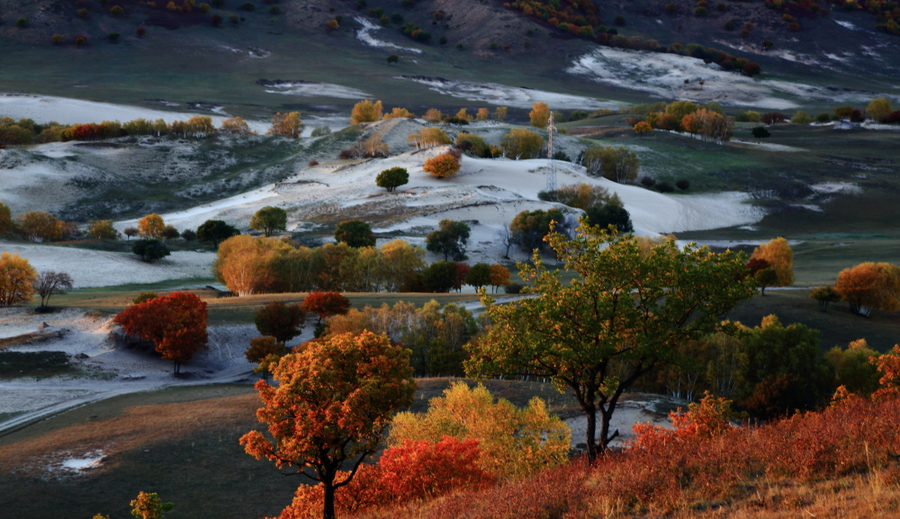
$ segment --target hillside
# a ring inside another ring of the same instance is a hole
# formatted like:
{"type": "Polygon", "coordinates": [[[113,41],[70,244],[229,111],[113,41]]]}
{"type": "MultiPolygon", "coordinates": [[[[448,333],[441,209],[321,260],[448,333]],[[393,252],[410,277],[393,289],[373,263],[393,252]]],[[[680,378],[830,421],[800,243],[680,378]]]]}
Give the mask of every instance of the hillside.
{"type": "MultiPolygon", "coordinates": [[[[757,106],[755,97],[716,97],[695,83],[703,78],[711,85],[722,76],[714,68],[691,70],[703,61],[686,57],[664,65],[656,72],[650,63],[624,76],[619,69],[631,67],[635,59],[675,59],[676,55],[655,53],[636,55],[576,37],[498,1],[454,2],[443,0],[350,2],[284,0],[245,5],[231,0],[205,14],[194,8],[189,14],[130,0],[121,1],[122,15],[110,14],[113,3],[73,5],[57,0],[24,3],[2,0],[0,41],[17,57],[0,70],[0,91],[40,93],[106,101],[268,118],[272,111],[299,108],[310,115],[344,109],[360,97],[373,97],[417,111],[464,102],[527,107],[534,101],[560,101],[541,91],[577,96],[557,108],[591,108],[592,104],[633,102],[650,97],[670,99],[688,97],[743,106],[757,106]],[[648,89],[643,83],[674,68],[675,73],[666,89],[648,89]],[[426,42],[402,34],[404,24],[412,24],[431,35],[426,42]],[[340,18],[339,29],[326,33],[327,20],[340,18]],[[72,42],[77,34],[89,38],[83,46],[72,42]],[[400,62],[390,65],[384,58],[394,52],[400,62]],[[213,15],[223,18],[220,28],[211,24],[213,15]],[[591,58],[602,63],[582,71],[591,58]],[[384,12],[386,27],[379,25],[378,12],[384,12]],[[58,45],[50,40],[55,33],[63,38],[58,45]],[[618,78],[612,82],[607,74],[611,67],[618,78]],[[15,23],[19,18],[28,20],[23,28],[15,23]],[[136,35],[138,26],[146,29],[146,35],[136,35]]],[[[711,6],[705,16],[694,16],[691,1],[595,2],[598,27],[610,27],[631,42],[652,40],[663,50],[673,44],[709,46],[762,65],[762,80],[752,84],[788,101],[789,106],[819,107],[840,98],[851,101],[894,93],[892,83],[900,68],[897,36],[873,28],[878,21],[871,14],[833,9],[829,16],[808,16],[767,8],[762,1],[723,2],[724,12],[711,6]],[[789,31],[783,16],[799,15],[799,31],[789,31]],[[746,36],[741,33],[749,22],[753,27],[746,36]],[[770,50],[762,50],[764,41],[772,42],[770,50]]]]}

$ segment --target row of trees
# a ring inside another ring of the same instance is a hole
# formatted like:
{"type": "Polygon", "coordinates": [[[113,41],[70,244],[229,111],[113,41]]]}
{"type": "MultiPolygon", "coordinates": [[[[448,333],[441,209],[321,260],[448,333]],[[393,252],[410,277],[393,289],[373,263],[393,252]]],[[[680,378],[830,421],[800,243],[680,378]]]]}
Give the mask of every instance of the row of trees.
{"type": "MultiPolygon", "coordinates": [[[[22,145],[54,142],[102,140],[132,135],[173,136],[184,138],[205,138],[218,133],[237,135],[251,135],[256,134],[242,118],[234,117],[223,120],[218,130],[209,116],[194,116],[186,121],[175,120],[169,123],[162,119],[151,120],[137,119],[123,123],[116,121],[106,121],[95,123],[65,125],[55,122],[37,124],[31,119],[21,119],[16,121],[8,117],[0,117],[0,143],[10,145],[22,145]]],[[[299,137],[304,127],[299,112],[275,113],[268,134],[280,135],[295,139],[299,137]]]]}
{"type": "Polygon", "coordinates": [[[699,135],[704,139],[722,143],[730,139],[732,135],[734,126],[734,118],[726,116],[720,104],[716,102],[707,103],[703,106],[689,101],[676,101],[670,104],[658,103],[650,106],[646,116],[642,118],[636,118],[632,117],[627,119],[637,132],[641,133],[655,129],[683,132],[699,135]]]}
{"type": "MultiPolygon", "coordinates": [[[[359,124],[399,118],[416,118],[416,115],[405,108],[399,107],[392,108],[390,112],[385,113],[383,105],[381,101],[362,100],[355,104],[351,111],[350,124],[359,124]]],[[[461,108],[455,115],[451,116],[433,108],[426,111],[421,118],[433,123],[467,124],[472,121],[485,121],[491,118],[497,121],[503,121],[507,115],[508,107],[496,107],[493,114],[486,108],[479,108],[474,115],[469,115],[467,108],[461,108]]]]}
{"type": "Polygon", "coordinates": [[[832,113],[822,112],[814,118],[800,109],[790,117],[780,112],[772,112],[761,114],[759,112],[739,110],[736,115],[736,121],[741,122],[762,122],[768,125],[773,124],[790,122],[796,124],[809,124],[813,122],[824,123],[831,121],[849,120],[851,122],[864,122],[867,118],[873,122],[889,124],[900,124],[900,110],[894,110],[892,103],[889,99],[883,97],[872,100],[863,111],[848,104],[835,107],[832,113]]]}

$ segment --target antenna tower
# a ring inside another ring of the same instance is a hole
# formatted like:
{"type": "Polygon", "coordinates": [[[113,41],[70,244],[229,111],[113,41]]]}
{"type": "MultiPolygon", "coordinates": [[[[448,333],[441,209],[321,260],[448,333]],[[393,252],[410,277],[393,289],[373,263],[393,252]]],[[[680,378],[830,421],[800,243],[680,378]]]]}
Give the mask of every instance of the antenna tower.
{"type": "Polygon", "coordinates": [[[556,176],[555,163],[553,158],[554,154],[553,145],[553,135],[556,130],[553,119],[553,114],[551,110],[549,117],[547,126],[548,134],[548,154],[550,165],[546,180],[546,190],[548,193],[556,190],[556,176]]]}

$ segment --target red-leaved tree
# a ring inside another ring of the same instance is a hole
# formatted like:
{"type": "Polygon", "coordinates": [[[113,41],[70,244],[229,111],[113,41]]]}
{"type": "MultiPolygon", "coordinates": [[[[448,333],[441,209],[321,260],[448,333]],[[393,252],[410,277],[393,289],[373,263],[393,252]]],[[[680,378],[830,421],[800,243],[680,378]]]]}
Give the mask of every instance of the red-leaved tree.
{"type": "Polygon", "coordinates": [[[304,312],[312,313],[318,316],[317,324],[320,324],[323,319],[333,315],[342,315],[347,313],[351,305],[350,300],[334,290],[325,292],[310,292],[300,305],[300,309],[304,312]]]}
{"type": "Polygon", "coordinates": [[[174,373],[179,373],[181,364],[191,359],[200,348],[207,348],[207,304],[194,294],[182,292],[174,292],[168,295],[156,297],[141,303],[128,306],[114,318],[114,322],[122,326],[125,332],[153,342],[156,350],[165,359],[174,361],[174,373]]]}

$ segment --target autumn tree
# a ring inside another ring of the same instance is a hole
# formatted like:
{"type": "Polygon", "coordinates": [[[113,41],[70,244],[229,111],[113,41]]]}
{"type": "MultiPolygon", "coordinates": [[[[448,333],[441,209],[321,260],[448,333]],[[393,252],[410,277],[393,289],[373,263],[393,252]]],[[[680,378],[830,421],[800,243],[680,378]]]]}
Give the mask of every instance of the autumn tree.
{"type": "Polygon", "coordinates": [[[452,258],[455,261],[461,261],[466,259],[466,246],[471,230],[468,224],[447,219],[444,219],[439,222],[439,228],[429,233],[426,237],[426,249],[430,252],[437,254],[443,255],[445,261],[452,258]]]}
{"type": "Polygon", "coordinates": [[[165,228],[165,224],[163,218],[159,215],[154,213],[145,216],[137,222],[138,235],[147,239],[157,240],[162,239],[165,228]]]}
{"type": "Polygon", "coordinates": [[[456,175],[460,169],[461,165],[458,157],[453,154],[448,153],[444,153],[426,160],[423,166],[423,170],[435,177],[442,178],[448,178],[456,175]]]}
{"type": "Polygon", "coordinates": [[[267,380],[271,367],[277,364],[282,357],[287,354],[287,348],[282,344],[278,343],[274,336],[264,336],[251,339],[249,348],[245,352],[245,357],[249,362],[258,364],[253,371],[263,374],[263,379],[267,380]]]}
{"type": "Polygon", "coordinates": [[[880,123],[884,122],[889,114],[893,111],[892,104],[890,100],[884,97],[880,97],[872,100],[865,110],[866,114],[873,120],[880,123]]]}
{"type": "Polygon", "coordinates": [[[439,128],[435,127],[423,127],[420,131],[410,134],[407,138],[408,145],[413,146],[417,149],[424,149],[436,146],[448,144],[452,142],[445,132],[439,128]]]}
{"type": "Polygon", "coordinates": [[[399,186],[407,184],[409,180],[409,176],[407,170],[401,167],[394,167],[380,172],[376,178],[376,186],[387,189],[388,192],[393,192],[399,186]]]}
{"type": "Polygon", "coordinates": [[[533,256],[533,265],[520,264],[522,279],[533,283],[532,292],[540,296],[498,306],[488,295],[482,298],[493,326],[480,338],[471,343],[467,372],[474,375],[536,376],[550,378],[559,387],[571,390],[587,419],[586,438],[589,459],[593,461],[619,433],[610,429],[611,420],[622,394],[645,375],[661,367],[684,361],[676,352],[678,344],[704,336],[721,327],[721,315],[754,294],[753,282],[739,275],[744,272],[744,257],[730,252],[715,254],[705,247],[687,246],[678,250],[673,238],[643,251],[638,239],[629,235],[621,236],[594,228],[580,227],[572,240],[559,233],[549,234],[547,241],[573,279],[564,285],[559,270],[548,270],[539,254],[533,256]]]}
{"type": "Polygon", "coordinates": [[[490,114],[489,110],[486,108],[479,108],[476,114],[476,120],[479,121],[485,121],[489,118],[490,114]]]}
{"type": "Polygon", "coordinates": [[[457,148],[467,153],[477,157],[490,158],[491,156],[490,146],[486,142],[483,137],[477,134],[464,132],[461,132],[457,134],[454,144],[457,148]]]}
{"type": "Polygon", "coordinates": [[[290,112],[288,113],[277,113],[273,116],[271,129],[267,133],[271,135],[280,135],[295,139],[299,138],[304,128],[299,112],[290,112]]]}
{"type": "Polygon", "coordinates": [[[15,254],[4,252],[0,255],[0,306],[11,306],[31,301],[34,290],[33,286],[37,278],[36,272],[27,259],[22,258],[15,254]]]}
{"type": "Polygon", "coordinates": [[[300,305],[300,310],[317,315],[318,319],[317,324],[321,323],[323,319],[333,315],[339,315],[346,314],[350,308],[351,304],[350,300],[342,295],[338,292],[334,291],[320,292],[310,292],[300,305]]]}
{"type": "Polygon", "coordinates": [[[493,292],[496,292],[497,288],[511,284],[510,277],[510,273],[509,269],[502,265],[494,263],[490,266],[489,270],[490,274],[489,281],[493,292]]]}
{"type": "Polygon", "coordinates": [[[550,114],[550,110],[547,104],[543,102],[537,102],[532,105],[532,109],[529,114],[530,121],[530,125],[534,127],[543,129],[547,127],[550,114]]]}
{"type": "Polygon", "coordinates": [[[282,231],[286,230],[287,220],[287,214],[285,210],[277,207],[270,206],[266,206],[257,211],[251,219],[249,224],[250,228],[258,231],[262,231],[266,237],[272,236],[275,231],[282,231]]]}
{"type": "Polygon", "coordinates": [[[163,502],[157,493],[148,493],[140,491],[136,499],[130,502],[131,509],[131,515],[137,519],[162,519],[163,515],[169,511],[173,510],[174,506],[172,502],[163,502]]]}
{"type": "Polygon", "coordinates": [[[401,118],[411,119],[415,118],[415,114],[409,111],[408,109],[400,107],[393,107],[390,113],[385,113],[382,120],[388,120],[392,119],[401,118]]]}
{"type": "Polygon", "coordinates": [[[640,121],[633,126],[633,131],[639,134],[638,135],[642,137],[644,133],[653,133],[653,128],[649,123],[645,121],[640,121]]]}
{"type": "Polygon", "coordinates": [[[369,100],[362,100],[354,105],[351,114],[350,124],[352,125],[369,122],[375,122],[381,120],[383,108],[381,101],[373,102],[369,100]]]}
{"type": "Polygon", "coordinates": [[[39,275],[34,283],[34,291],[40,295],[41,299],[41,307],[48,306],[50,297],[54,294],[64,294],[66,290],[71,290],[73,286],[73,282],[71,278],[66,272],[44,271],[39,275]]]}
{"type": "Polygon", "coordinates": [[[338,242],[345,243],[351,247],[357,248],[361,247],[374,246],[376,241],[370,225],[366,222],[361,220],[348,220],[339,223],[335,228],[334,237],[338,242]]]}
{"type": "Polygon", "coordinates": [[[826,285],[824,286],[816,287],[810,291],[809,298],[817,300],[819,304],[819,311],[826,312],[829,304],[840,301],[842,296],[830,285],[826,285]]]}
{"type": "Polygon", "coordinates": [[[286,304],[282,301],[273,301],[259,309],[254,319],[257,330],[264,336],[273,336],[280,346],[284,346],[291,339],[301,334],[306,315],[298,304],[286,304]]]}
{"type": "Polygon", "coordinates": [[[524,128],[514,128],[502,138],[501,145],[506,156],[515,160],[537,158],[542,154],[545,146],[545,141],[543,137],[536,133],[524,128]]]}
{"type": "Polygon", "coordinates": [[[223,241],[233,236],[239,235],[241,231],[221,220],[207,220],[197,228],[197,239],[203,242],[212,242],[217,247],[223,241]]]}
{"type": "Polygon", "coordinates": [[[260,237],[256,238],[248,235],[237,235],[222,242],[218,248],[217,258],[213,266],[213,272],[217,280],[225,284],[230,291],[242,296],[273,291],[278,286],[277,271],[274,267],[278,260],[288,254],[291,247],[282,240],[260,237]]]}
{"type": "Polygon", "coordinates": [[[426,111],[422,118],[429,122],[435,123],[439,123],[444,119],[444,115],[439,109],[431,108],[426,111]]]}
{"type": "Polygon", "coordinates": [[[154,298],[141,303],[128,306],[114,318],[114,322],[122,326],[125,332],[153,342],[156,350],[165,359],[174,361],[174,373],[179,374],[181,364],[188,361],[202,348],[207,348],[207,304],[194,294],[183,292],[174,292],[167,295],[154,298]]]}
{"type": "Polygon", "coordinates": [[[309,342],[300,352],[283,357],[273,370],[273,376],[279,383],[276,388],[261,380],[255,385],[265,406],[256,411],[259,421],[268,425],[269,439],[261,431],[252,431],[241,437],[240,441],[249,455],[273,461],[279,468],[296,467],[297,472],[321,484],[323,489],[323,519],[335,518],[335,492],[350,483],[363,461],[374,454],[394,414],[414,401],[415,383],[409,363],[409,351],[402,346],[393,344],[386,336],[364,332],[358,335],[346,334],[309,342]],[[348,462],[350,469],[338,480],[338,471],[348,462]],[[310,467],[314,473],[305,472],[310,467]]]}
{"type": "Polygon", "coordinates": [[[755,248],[751,256],[751,260],[756,259],[762,259],[768,262],[770,268],[774,269],[777,275],[777,281],[771,285],[776,286],[789,286],[794,283],[793,262],[793,251],[786,239],[779,237],[771,240],[767,243],[761,245],[755,248]]]}
{"type": "Polygon", "coordinates": [[[846,348],[835,347],[824,354],[823,361],[833,374],[833,383],[835,387],[844,386],[846,390],[854,394],[869,395],[879,389],[879,374],[876,365],[870,359],[877,358],[879,353],[869,347],[865,339],[859,339],[849,343],[846,348]]]}
{"type": "Polygon", "coordinates": [[[507,116],[508,108],[506,107],[496,107],[493,116],[496,121],[503,122],[507,116]]]}
{"type": "Polygon", "coordinates": [[[534,397],[525,408],[518,408],[505,399],[495,399],[482,384],[470,389],[465,382],[459,381],[451,384],[441,397],[431,398],[427,413],[400,412],[396,417],[388,438],[389,446],[401,445],[407,441],[423,441],[436,442],[447,436],[463,441],[477,439],[482,450],[476,464],[484,471],[505,478],[527,476],[542,468],[558,466],[567,462],[571,436],[568,426],[559,418],[549,413],[543,400],[534,397]]]}
{"type": "Polygon", "coordinates": [[[93,238],[98,239],[117,240],[121,234],[114,228],[112,220],[97,220],[90,222],[88,233],[88,235],[93,238]]]}
{"type": "Polygon", "coordinates": [[[56,240],[60,238],[62,229],[62,222],[54,216],[42,211],[29,211],[19,216],[16,220],[16,228],[28,239],[35,242],[56,240]]]}
{"type": "MultiPolygon", "coordinates": [[[[248,125],[241,117],[231,117],[233,118],[228,118],[222,121],[221,127],[221,131],[236,135],[249,135],[253,134],[248,125]]],[[[274,130],[274,123],[273,128],[274,130]]]]}
{"type": "Polygon", "coordinates": [[[134,227],[125,227],[127,228],[123,229],[123,234],[125,234],[128,240],[129,239],[130,241],[130,238],[138,235],[138,230],[134,227]]]}
{"type": "Polygon", "coordinates": [[[895,264],[866,262],[841,271],[835,283],[834,288],[840,295],[842,300],[849,303],[851,312],[866,317],[870,316],[872,310],[896,311],[900,309],[900,268],[895,264]]]}

